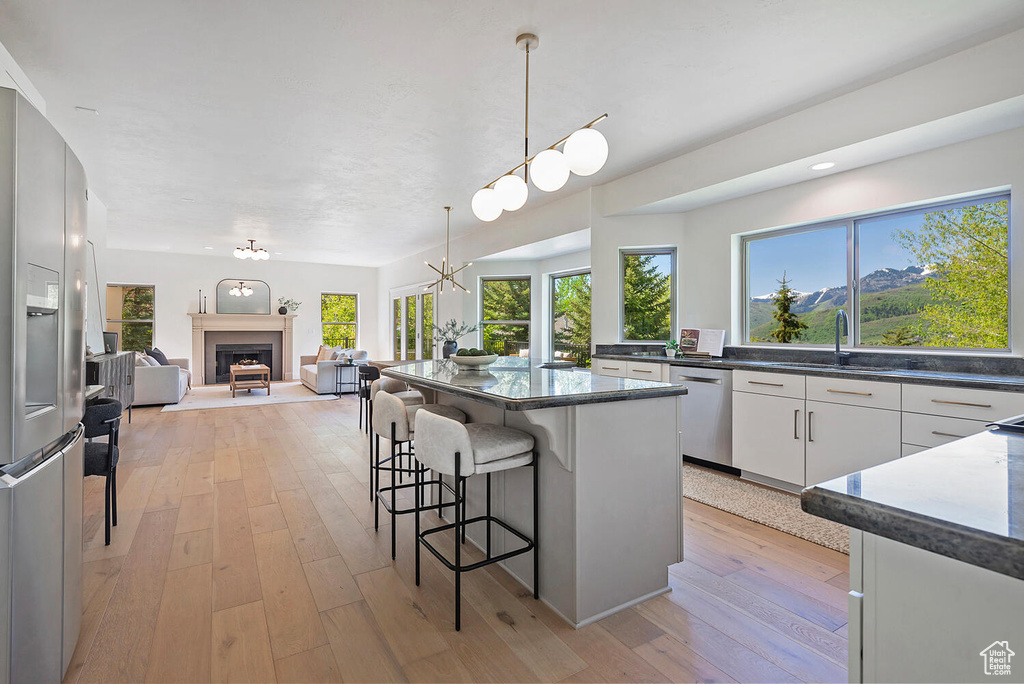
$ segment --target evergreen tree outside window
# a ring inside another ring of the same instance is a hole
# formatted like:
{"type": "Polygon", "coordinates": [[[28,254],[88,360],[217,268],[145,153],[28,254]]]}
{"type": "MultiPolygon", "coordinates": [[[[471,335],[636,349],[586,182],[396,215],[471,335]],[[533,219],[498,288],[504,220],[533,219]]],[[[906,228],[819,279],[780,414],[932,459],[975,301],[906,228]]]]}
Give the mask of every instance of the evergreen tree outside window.
{"type": "Polygon", "coordinates": [[[355,348],[357,337],[357,294],[341,294],[321,293],[321,311],[322,337],[324,345],[334,347],[355,348]]]}
{"type": "Polygon", "coordinates": [[[121,351],[141,351],[153,347],[155,314],[155,287],[144,285],[107,285],[106,332],[118,332],[118,344],[121,351]]]}
{"type": "Polygon", "coordinates": [[[591,343],[591,271],[552,275],[552,350],[566,355],[581,367],[590,367],[591,343]]]}
{"type": "Polygon", "coordinates": [[[402,300],[396,297],[393,301],[393,360],[402,360],[402,300]]]}
{"type": "Polygon", "coordinates": [[[627,250],[621,251],[622,340],[627,341],[667,341],[673,338],[675,301],[675,272],[676,252],[674,248],[665,249],[627,250]]]}
{"type": "Polygon", "coordinates": [[[531,305],[531,286],[529,277],[514,277],[498,279],[485,279],[481,281],[481,306],[482,318],[480,326],[483,350],[504,356],[517,356],[524,351],[529,352],[529,340],[531,305]]]}

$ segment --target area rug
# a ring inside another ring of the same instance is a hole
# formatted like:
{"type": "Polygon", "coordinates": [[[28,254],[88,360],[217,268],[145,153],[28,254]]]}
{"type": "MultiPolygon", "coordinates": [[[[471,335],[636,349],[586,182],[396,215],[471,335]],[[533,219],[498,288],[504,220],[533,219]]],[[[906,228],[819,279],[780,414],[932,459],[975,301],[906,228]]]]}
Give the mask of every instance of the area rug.
{"type": "Polygon", "coordinates": [[[336,396],[332,394],[318,395],[307,388],[299,381],[272,383],[271,392],[268,397],[266,390],[255,389],[250,393],[241,389],[233,399],[228,385],[205,386],[194,388],[178,403],[165,405],[161,412],[167,412],[252,406],[334,400],[336,396]]]}
{"type": "Polygon", "coordinates": [[[799,496],[747,482],[726,474],[688,464],[683,464],[683,491],[685,497],[843,553],[849,554],[849,527],[807,514],[801,510],[799,496]]]}

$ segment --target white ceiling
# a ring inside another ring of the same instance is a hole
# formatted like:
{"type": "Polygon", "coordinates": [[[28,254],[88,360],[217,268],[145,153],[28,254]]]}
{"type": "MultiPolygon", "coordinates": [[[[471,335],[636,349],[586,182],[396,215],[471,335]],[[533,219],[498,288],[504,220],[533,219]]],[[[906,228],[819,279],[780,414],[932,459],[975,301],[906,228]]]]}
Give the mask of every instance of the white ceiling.
{"type": "MultiPolygon", "coordinates": [[[[86,164],[91,187],[109,207],[108,243],[114,247],[206,254],[205,245],[225,254],[251,236],[280,259],[375,266],[395,260],[442,242],[445,204],[453,204],[452,236],[479,229],[501,230],[501,220],[486,228],[472,217],[468,203],[474,191],[521,159],[523,54],[513,45],[516,34],[528,29],[540,35],[540,47],[531,60],[531,149],[548,145],[604,111],[611,117],[600,125],[612,148],[606,169],[545,198],[600,184],[812,99],[890,73],[896,64],[924,62],[1022,25],[1024,3],[1017,0],[571,0],[379,0],[374,2],[331,0],[159,0],[0,0],[0,39],[41,92],[52,120],[86,164]],[[77,112],[75,105],[99,110],[99,115],[77,112]]],[[[534,188],[527,208],[545,201],[534,188]]]]}

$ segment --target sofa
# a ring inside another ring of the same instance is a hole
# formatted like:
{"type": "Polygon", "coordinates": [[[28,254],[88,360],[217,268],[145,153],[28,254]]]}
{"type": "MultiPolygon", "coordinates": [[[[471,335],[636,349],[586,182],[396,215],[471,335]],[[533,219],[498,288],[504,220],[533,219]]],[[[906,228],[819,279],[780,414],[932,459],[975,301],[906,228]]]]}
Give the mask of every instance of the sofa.
{"type": "MultiPolygon", "coordinates": [[[[337,391],[336,378],[338,359],[348,357],[356,366],[369,364],[368,353],[363,350],[336,348],[330,354],[332,358],[318,361],[318,355],[300,356],[300,369],[299,374],[301,382],[308,388],[318,394],[332,394],[337,391]]],[[[345,367],[341,369],[343,383],[357,383],[357,367],[345,367]]],[[[358,392],[357,384],[345,384],[342,388],[342,392],[358,392]]]]}
{"type": "Polygon", "coordinates": [[[168,365],[151,366],[147,365],[137,365],[135,369],[135,393],[133,406],[168,404],[178,403],[189,390],[191,377],[189,360],[182,358],[168,358],[168,365]]]}

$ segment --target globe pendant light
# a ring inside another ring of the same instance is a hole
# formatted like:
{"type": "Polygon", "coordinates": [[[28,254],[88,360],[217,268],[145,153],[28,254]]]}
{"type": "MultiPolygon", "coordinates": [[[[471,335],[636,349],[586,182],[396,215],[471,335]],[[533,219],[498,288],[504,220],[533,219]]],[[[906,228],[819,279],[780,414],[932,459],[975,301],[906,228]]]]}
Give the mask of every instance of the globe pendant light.
{"type": "Polygon", "coordinates": [[[591,127],[608,117],[603,114],[570,135],[565,137],[533,157],[529,157],[529,64],[530,52],[537,49],[539,41],[536,35],[527,33],[517,36],[516,45],[526,53],[525,88],[524,146],[524,161],[506,173],[477,191],[472,198],[471,207],[475,216],[482,221],[490,222],[499,218],[504,211],[516,211],[526,204],[529,194],[526,177],[539,189],[545,192],[555,192],[565,185],[571,173],[583,176],[592,175],[602,168],[608,156],[608,145],[603,135],[591,127]],[[521,169],[525,169],[522,179],[516,173],[521,169]],[[562,151],[556,149],[564,144],[562,151]]]}
{"type": "Polygon", "coordinates": [[[245,247],[238,247],[233,251],[233,255],[237,258],[242,259],[251,259],[255,261],[268,260],[270,256],[268,251],[262,248],[256,249],[254,246],[255,240],[248,240],[249,245],[245,247]]]}
{"type": "Polygon", "coordinates": [[[566,141],[563,147],[563,154],[569,170],[580,176],[591,176],[604,166],[608,156],[608,145],[604,136],[594,128],[583,128],[572,133],[566,141]]]}

